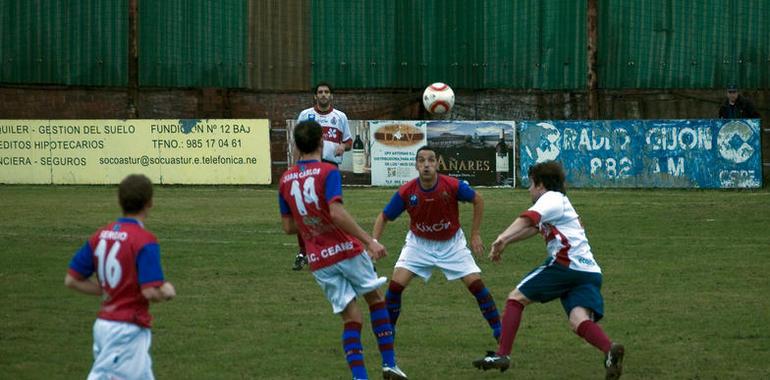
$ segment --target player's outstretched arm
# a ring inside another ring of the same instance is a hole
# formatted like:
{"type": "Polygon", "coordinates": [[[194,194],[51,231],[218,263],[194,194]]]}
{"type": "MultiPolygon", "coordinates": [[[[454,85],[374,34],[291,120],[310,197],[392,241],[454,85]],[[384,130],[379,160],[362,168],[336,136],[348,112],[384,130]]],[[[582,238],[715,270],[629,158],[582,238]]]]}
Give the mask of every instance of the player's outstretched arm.
{"type": "Polygon", "coordinates": [[[159,302],[168,301],[176,297],[176,292],[174,286],[169,282],[164,282],[162,286],[156,287],[150,287],[142,289],[142,293],[145,298],[151,302],[159,302]]]}
{"type": "Polygon", "coordinates": [[[480,229],[482,221],[484,208],[484,201],[480,193],[476,192],[472,203],[473,205],[473,215],[471,233],[471,247],[474,253],[478,256],[482,255],[485,250],[483,242],[480,235],[480,229]]]}
{"type": "Polygon", "coordinates": [[[74,277],[68,273],[65,278],[64,282],[67,287],[82,293],[86,294],[99,296],[103,293],[99,283],[89,278],[83,279],[79,279],[74,277]]]}
{"type": "Polygon", "coordinates": [[[497,237],[497,239],[493,242],[489,257],[493,261],[499,261],[503,251],[508,244],[526,239],[537,234],[538,228],[532,224],[532,220],[528,218],[517,217],[517,219],[497,237]]]}
{"type": "Polygon", "coordinates": [[[345,209],[343,205],[339,202],[332,202],[329,206],[332,220],[339,228],[358,239],[366,246],[366,250],[373,259],[379,259],[387,254],[385,247],[378,242],[358,225],[358,224],[353,218],[345,209]]]}
{"type": "Polygon", "coordinates": [[[388,221],[387,217],[385,216],[383,212],[381,212],[376,219],[374,225],[372,235],[373,238],[379,240],[381,237],[384,231],[386,225],[388,221]]]}

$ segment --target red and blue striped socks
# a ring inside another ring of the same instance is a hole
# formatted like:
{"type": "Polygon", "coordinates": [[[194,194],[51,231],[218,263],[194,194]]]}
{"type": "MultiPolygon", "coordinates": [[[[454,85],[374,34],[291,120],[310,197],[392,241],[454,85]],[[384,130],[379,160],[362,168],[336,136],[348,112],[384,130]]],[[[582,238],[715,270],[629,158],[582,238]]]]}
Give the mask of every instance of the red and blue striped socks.
{"type": "Polygon", "coordinates": [[[476,299],[483,316],[487,321],[493,332],[493,336],[498,341],[501,333],[501,323],[500,318],[494,299],[490,292],[481,279],[478,279],[468,286],[469,291],[473,294],[476,299]]]}
{"type": "Polygon", "coordinates": [[[395,360],[393,328],[391,324],[388,311],[385,302],[381,302],[369,306],[372,329],[377,339],[378,347],[382,357],[383,366],[394,367],[396,366],[395,360]]]}
{"type": "Polygon", "coordinates": [[[348,322],[344,324],[344,329],[342,337],[344,350],[348,364],[354,378],[361,379],[367,379],[368,375],[364,363],[364,357],[360,334],[362,326],[360,323],[354,322],[348,322]]]}
{"type": "Polygon", "coordinates": [[[404,286],[396,282],[391,280],[386,294],[387,311],[388,311],[390,322],[394,331],[400,313],[401,305],[401,296],[404,289],[404,286]]]}

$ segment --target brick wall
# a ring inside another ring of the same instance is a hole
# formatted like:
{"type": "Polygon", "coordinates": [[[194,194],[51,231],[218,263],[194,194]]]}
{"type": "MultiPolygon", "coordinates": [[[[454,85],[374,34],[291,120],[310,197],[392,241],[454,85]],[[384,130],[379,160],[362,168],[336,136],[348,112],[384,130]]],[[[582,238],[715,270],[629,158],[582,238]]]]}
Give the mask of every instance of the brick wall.
{"type": "MultiPolygon", "coordinates": [[[[275,179],[285,167],[286,147],[285,120],[294,119],[301,110],[312,105],[312,95],[308,92],[256,92],[215,88],[187,89],[141,89],[137,95],[135,110],[131,108],[129,92],[125,89],[20,86],[0,88],[0,118],[9,119],[126,119],[135,114],[137,118],[265,118],[271,120],[271,156],[274,162],[273,173],[275,179]]],[[[488,91],[457,92],[457,102],[450,117],[459,120],[575,119],[585,119],[587,114],[585,94],[577,92],[488,91]]],[[[600,119],[675,119],[716,117],[719,105],[724,100],[724,90],[690,90],[674,91],[652,90],[626,90],[622,91],[603,91],[600,95],[600,119]]],[[[421,106],[421,91],[358,90],[354,91],[337,91],[334,102],[353,119],[428,119],[432,118],[421,106]]],[[[770,91],[745,92],[763,115],[763,153],[765,184],[770,180],[770,91]]]]}

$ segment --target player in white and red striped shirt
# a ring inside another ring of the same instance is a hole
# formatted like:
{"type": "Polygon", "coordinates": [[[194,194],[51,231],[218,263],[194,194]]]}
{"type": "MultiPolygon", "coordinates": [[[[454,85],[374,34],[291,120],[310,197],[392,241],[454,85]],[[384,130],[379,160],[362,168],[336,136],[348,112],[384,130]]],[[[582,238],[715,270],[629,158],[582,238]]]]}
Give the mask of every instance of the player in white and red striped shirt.
{"type": "Polygon", "coordinates": [[[348,119],[346,114],[333,106],[333,95],[331,85],[322,81],[314,87],[314,94],[315,105],[302,111],[297,118],[297,123],[307,120],[311,120],[317,122],[323,128],[323,145],[322,160],[339,166],[342,162],[344,151],[349,151],[352,147],[352,135],[350,131],[348,119]]]}
{"type": "MultiPolygon", "coordinates": [[[[323,142],[322,161],[338,166],[342,163],[344,152],[350,150],[352,146],[352,136],[349,127],[349,123],[346,114],[333,106],[333,95],[331,85],[325,82],[320,82],[312,89],[315,102],[314,106],[303,110],[297,118],[297,123],[308,120],[317,122],[323,130],[323,142]]],[[[298,242],[299,250],[295,258],[293,270],[301,270],[307,263],[304,243],[299,235],[298,242]]]]}
{"type": "Polygon", "coordinates": [[[571,327],[576,334],[605,354],[606,379],[618,379],[622,373],[623,345],[612,342],[597,323],[603,316],[603,299],[600,292],[602,281],[601,269],[594,258],[579,217],[566,195],[564,170],[558,162],[549,161],[532,166],[528,173],[530,181],[529,191],[534,205],[519,215],[511,225],[499,235],[493,244],[489,257],[493,261],[500,262],[502,252],[508,244],[523,240],[540,233],[545,239],[548,256],[544,263],[526,276],[509,295],[502,319],[502,331],[497,352],[490,352],[484,357],[473,362],[477,368],[507,370],[510,365],[510,354],[524,308],[534,301],[544,303],[559,298],[568,317],[571,327]]]}

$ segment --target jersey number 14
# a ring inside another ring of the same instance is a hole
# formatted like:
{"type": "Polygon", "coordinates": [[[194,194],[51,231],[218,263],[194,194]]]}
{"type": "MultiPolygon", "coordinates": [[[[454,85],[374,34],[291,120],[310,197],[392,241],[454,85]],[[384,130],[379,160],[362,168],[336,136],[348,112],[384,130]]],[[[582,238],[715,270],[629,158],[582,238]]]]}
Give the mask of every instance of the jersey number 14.
{"type": "Polygon", "coordinates": [[[300,215],[304,216],[308,214],[305,204],[314,204],[317,210],[319,207],[319,200],[315,188],[315,177],[307,177],[305,180],[300,191],[300,185],[298,180],[292,181],[290,193],[294,198],[297,209],[300,215]]]}

